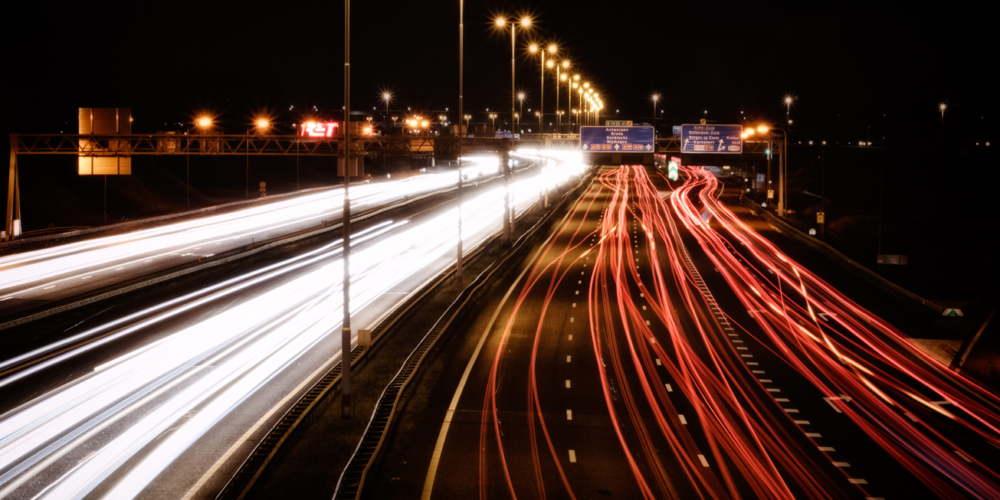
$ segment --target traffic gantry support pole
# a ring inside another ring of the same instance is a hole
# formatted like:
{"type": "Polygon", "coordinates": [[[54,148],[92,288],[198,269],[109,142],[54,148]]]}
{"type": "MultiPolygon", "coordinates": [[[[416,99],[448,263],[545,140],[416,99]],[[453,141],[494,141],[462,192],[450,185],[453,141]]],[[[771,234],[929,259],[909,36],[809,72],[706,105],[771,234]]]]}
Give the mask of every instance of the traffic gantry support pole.
{"type": "Polygon", "coordinates": [[[342,379],[341,383],[342,391],[342,418],[351,418],[351,336],[350,293],[350,222],[351,218],[349,192],[351,148],[350,131],[350,6],[350,0],[345,0],[345,57],[344,78],[345,82],[344,95],[345,104],[344,109],[344,201],[342,217],[343,241],[343,319],[341,340],[342,350],[342,379]]]}
{"type": "Polygon", "coordinates": [[[15,236],[14,222],[20,220],[20,202],[19,185],[16,149],[16,138],[14,134],[10,134],[10,161],[8,181],[8,194],[7,199],[5,232],[7,240],[13,240],[15,236]]]}
{"type": "Polygon", "coordinates": [[[505,138],[501,142],[501,154],[500,159],[501,167],[504,177],[504,205],[503,228],[503,235],[504,243],[508,245],[512,243],[513,223],[513,219],[511,215],[513,208],[510,191],[510,179],[511,175],[510,156],[510,140],[505,138]]]}

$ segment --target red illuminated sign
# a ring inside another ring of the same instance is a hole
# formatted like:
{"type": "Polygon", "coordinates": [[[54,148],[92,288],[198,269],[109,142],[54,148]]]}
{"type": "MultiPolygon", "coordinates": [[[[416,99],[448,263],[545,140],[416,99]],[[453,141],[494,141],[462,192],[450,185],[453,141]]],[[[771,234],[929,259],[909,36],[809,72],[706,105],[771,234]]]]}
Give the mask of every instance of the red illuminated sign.
{"type": "Polygon", "coordinates": [[[315,122],[311,121],[302,125],[300,129],[300,135],[304,137],[317,138],[329,138],[333,136],[334,132],[340,125],[336,122],[315,122]]]}

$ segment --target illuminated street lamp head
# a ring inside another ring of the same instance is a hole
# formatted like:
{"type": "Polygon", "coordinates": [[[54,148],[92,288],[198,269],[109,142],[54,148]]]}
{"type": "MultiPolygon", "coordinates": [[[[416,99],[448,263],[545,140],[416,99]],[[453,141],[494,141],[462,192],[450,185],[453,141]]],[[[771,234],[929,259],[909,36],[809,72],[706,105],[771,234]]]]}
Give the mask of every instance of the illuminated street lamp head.
{"type": "Polygon", "coordinates": [[[589,82],[585,82],[584,84],[583,82],[583,88],[585,88],[585,89],[590,87],[590,83],[589,82]]]}
{"type": "Polygon", "coordinates": [[[562,63],[562,67],[565,68],[569,68],[570,64],[570,62],[568,61],[563,61],[562,63]]]}
{"type": "Polygon", "coordinates": [[[265,118],[260,118],[256,120],[255,124],[257,129],[260,130],[266,130],[270,125],[269,121],[265,118]]]}
{"type": "Polygon", "coordinates": [[[939,106],[939,110],[943,113],[946,110],[947,106],[945,103],[941,103],[939,106]]]}
{"type": "Polygon", "coordinates": [[[525,99],[526,95],[524,92],[519,92],[517,96],[518,99],[522,101],[525,99]]]}
{"type": "Polygon", "coordinates": [[[743,134],[744,138],[745,137],[754,135],[755,131],[753,128],[746,128],[743,134]]]}
{"type": "Polygon", "coordinates": [[[525,16],[521,18],[520,23],[522,27],[527,27],[531,26],[532,22],[531,18],[529,17],[525,16]]]}
{"type": "Polygon", "coordinates": [[[392,98],[392,94],[389,92],[383,92],[382,95],[382,99],[386,102],[392,101],[391,100],[392,98]]]}
{"type": "Polygon", "coordinates": [[[533,54],[537,52],[538,50],[538,45],[536,44],[533,44],[529,45],[529,52],[533,54]]]}
{"type": "Polygon", "coordinates": [[[554,44],[550,44],[548,47],[548,51],[553,54],[557,52],[558,49],[556,45],[554,44]]]}
{"type": "Polygon", "coordinates": [[[578,74],[574,75],[573,79],[576,80],[580,80],[581,78],[582,77],[578,74]]]}
{"type": "Polygon", "coordinates": [[[560,77],[560,80],[563,81],[567,81],[568,79],[566,74],[562,74],[560,77]]]}
{"type": "Polygon", "coordinates": [[[661,96],[657,93],[654,93],[653,95],[652,93],[651,100],[654,102],[658,102],[661,96]]]}
{"type": "Polygon", "coordinates": [[[423,120],[421,121],[421,125],[423,128],[427,128],[429,125],[429,121],[425,120],[423,120]]]}
{"type": "Polygon", "coordinates": [[[439,121],[443,121],[442,122],[447,120],[447,116],[445,115],[439,115],[439,121]]]}
{"type": "Polygon", "coordinates": [[[575,82],[572,84],[572,88],[576,89],[577,88],[579,87],[579,84],[575,82]]]}
{"type": "Polygon", "coordinates": [[[549,60],[550,61],[547,61],[546,65],[548,68],[552,68],[556,65],[555,64],[553,61],[549,60]]]}
{"type": "Polygon", "coordinates": [[[196,123],[198,127],[207,129],[212,126],[212,120],[210,117],[204,116],[197,119],[196,123]]]}
{"type": "Polygon", "coordinates": [[[759,125],[757,128],[757,132],[762,133],[766,133],[769,131],[769,127],[765,125],[759,125]]]}
{"type": "Polygon", "coordinates": [[[502,17],[497,17],[495,20],[495,24],[497,27],[501,27],[505,26],[506,22],[506,19],[502,17]]]}

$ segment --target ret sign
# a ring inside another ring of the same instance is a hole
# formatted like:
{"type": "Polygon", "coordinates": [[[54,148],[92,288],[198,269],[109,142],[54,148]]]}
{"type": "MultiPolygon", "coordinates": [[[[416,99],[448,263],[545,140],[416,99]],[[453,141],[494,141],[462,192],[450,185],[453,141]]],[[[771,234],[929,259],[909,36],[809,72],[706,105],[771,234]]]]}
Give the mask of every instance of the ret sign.
{"type": "Polygon", "coordinates": [[[623,127],[611,126],[583,126],[580,133],[581,147],[584,152],[608,152],[612,153],[631,152],[654,152],[654,137],[653,126],[627,126],[623,127]]]}
{"type": "Polygon", "coordinates": [[[706,153],[715,153],[738,154],[742,153],[742,141],[741,134],[744,128],[740,125],[683,124],[681,128],[681,152],[693,154],[706,153]]]}
{"type": "Polygon", "coordinates": [[[301,125],[300,134],[302,137],[315,138],[329,138],[333,136],[335,131],[339,125],[337,122],[318,122],[310,121],[301,125]]]}

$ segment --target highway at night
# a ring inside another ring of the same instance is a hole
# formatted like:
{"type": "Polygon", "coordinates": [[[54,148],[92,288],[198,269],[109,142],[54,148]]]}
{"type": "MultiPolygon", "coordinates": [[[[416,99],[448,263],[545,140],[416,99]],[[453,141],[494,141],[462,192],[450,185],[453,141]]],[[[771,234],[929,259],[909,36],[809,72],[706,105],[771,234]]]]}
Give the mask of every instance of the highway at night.
{"type": "Polygon", "coordinates": [[[652,168],[606,166],[507,291],[502,301],[475,323],[482,337],[448,409],[423,490],[425,498],[593,497],[595,493],[628,498],[950,498],[998,496],[1000,480],[990,465],[998,459],[998,397],[974,381],[956,374],[911,343],[905,334],[857,304],[792,259],[729,210],[718,198],[735,186],[696,166],[684,169],[682,181],[671,183],[652,168]]]}
{"type": "MultiPolygon", "coordinates": [[[[240,273],[180,296],[162,297],[153,307],[100,318],[85,325],[72,344],[48,345],[5,362],[1,390],[5,395],[0,427],[0,496],[66,498],[96,493],[118,497],[199,494],[202,476],[221,467],[231,469],[241,460],[226,449],[244,442],[237,437],[265,425],[302,385],[340,357],[339,332],[341,264],[339,239],[248,272],[240,273]]],[[[448,197],[398,220],[378,220],[354,232],[352,263],[352,311],[359,324],[371,323],[454,260],[455,197],[448,197]]],[[[463,208],[465,248],[469,251],[498,229],[504,189],[494,181],[468,187],[463,208]]],[[[570,161],[546,168],[546,180],[539,180],[540,167],[516,175],[510,188],[518,214],[531,210],[541,197],[541,185],[554,189],[579,177],[581,164],[570,161]]]]}

